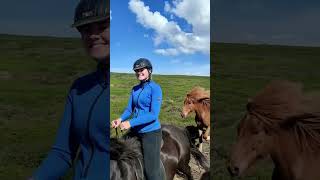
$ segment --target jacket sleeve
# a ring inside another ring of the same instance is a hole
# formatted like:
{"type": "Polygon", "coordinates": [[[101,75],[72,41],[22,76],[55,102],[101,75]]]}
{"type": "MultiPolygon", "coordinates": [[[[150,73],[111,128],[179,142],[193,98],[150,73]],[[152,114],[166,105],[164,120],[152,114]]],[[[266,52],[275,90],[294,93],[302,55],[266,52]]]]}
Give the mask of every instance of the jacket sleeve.
{"type": "Polygon", "coordinates": [[[130,124],[132,128],[133,127],[144,124],[148,123],[157,119],[160,113],[162,100],[162,91],[160,86],[158,85],[154,86],[153,85],[151,92],[152,90],[151,99],[151,104],[150,111],[144,114],[142,114],[137,117],[130,120],[130,124]]]}
{"type": "Polygon", "coordinates": [[[127,107],[126,108],[123,113],[120,117],[122,121],[124,121],[130,117],[133,112],[134,105],[133,104],[133,91],[132,89],[130,96],[127,107]]]}
{"type": "Polygon", "coordinates": [[[72,133],[71,125],[72,121],[72,97],[70,93],[67,98],[63,116],[59,126],[56,138],[55,143],[46,158],[41,164],[38,169],[34,172],[33,177],[36,180],[51,180],[58,179],[65,174],[67,170],[71,167],[72,161],[75,157],[76,153],[79,143],[74,136],[74,133],[72,133]]]}

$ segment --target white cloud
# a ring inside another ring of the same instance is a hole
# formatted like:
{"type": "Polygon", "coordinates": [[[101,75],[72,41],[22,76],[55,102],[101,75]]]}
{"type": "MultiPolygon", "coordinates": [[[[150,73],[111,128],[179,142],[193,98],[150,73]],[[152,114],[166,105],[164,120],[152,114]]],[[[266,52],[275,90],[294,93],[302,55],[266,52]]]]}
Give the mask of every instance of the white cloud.
{"type": "Polygon", "coordinates": [[[147,34],[142,35],[145,37],[143,38],[148,38],[150,36],[147,34]]]}
{"type": "Polygon", "coordinates": [[[171,5],[167,2],[165,2],[164,10],[186,20],[193,28],[193,32],[189,33],[183,31],[176,21],[170,21],[157,11],[151,13],[149,6],[147,6],[140,0],[130,0],[129,4],[129,8],[132,12],[136,14],[137,22],[147,29],[153,29],[155,33],[153,40],[155,47],[163,43],[169,45],[169,48],[165,49],[157,49],[153,52],[163,55],[174,56],[181,54],[193,54],[199,52],[209,54],[210,50],[210,0],[196,0],[198,1],[190,0],[174,0],[173,5],[171,5]]]}
{"type": "Polygon", "coordinates": [[[164,11],[167,12],[171,11],[171,7],[169,3],[166,1],[165,2],[164,11]]]}
{"type": "Polygon", "coordinates": [[[169,49],[157,49],[154,51],[155,53],[167,56],[174,56],[179,54],[179,51],[177,49],[171,48],[167,48],[169,49]]]}
{"type": "Polygon", "coordinates": [[[167,7],[168,11],[171,12],[177,16],[184,19],[190,24],[193,26],[193,31],[195,35],[210,35],[210,0],[174,0],[173,3],[176,7],[167,7]]]}

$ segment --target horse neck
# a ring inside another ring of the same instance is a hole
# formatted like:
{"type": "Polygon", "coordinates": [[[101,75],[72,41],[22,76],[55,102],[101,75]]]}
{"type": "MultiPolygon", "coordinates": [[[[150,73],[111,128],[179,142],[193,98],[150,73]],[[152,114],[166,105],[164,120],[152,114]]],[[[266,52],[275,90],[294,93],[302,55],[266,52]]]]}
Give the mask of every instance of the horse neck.
{"type": "Polygon", "coordinates": [[[201,119],[205,119],[205,116],[209,115],[207,114],[210,113],[210,107],[208,107],[205,105],[201,103],[197,103],[196,105],[195,103],[195,112],[197,116],[203,118],[201,119]]]}
{"type": "Polygon", "coordinates": [[[290,131],[286,130],[282,130],[273,136],[273,146],[270,150],[270,155],[272,160],[273,160],[276,170],[281,173],[281,177],[285,177],[285,179],[295,179],[292,177],[298,177],[297,172],[299,175],[299,168],[301,164],[300,162],[299,164],[300,157],[304,155],[301,153],[300,148],[295,140],[293,135],[290,131]]]}

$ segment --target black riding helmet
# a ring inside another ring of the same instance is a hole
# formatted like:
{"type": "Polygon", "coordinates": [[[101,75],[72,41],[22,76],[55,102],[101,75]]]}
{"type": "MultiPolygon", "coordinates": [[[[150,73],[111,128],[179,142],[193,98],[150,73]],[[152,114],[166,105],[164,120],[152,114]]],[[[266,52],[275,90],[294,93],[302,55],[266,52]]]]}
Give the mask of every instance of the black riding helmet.
{"type": "Polygon", "coordinates": [[[144,68],[148,69],[151,74],[152,72],[152,65],[150,61],[148,59],[144,58],[139,58],[141,59],[136,60],[134,64],[133,65],[133,69],[134,71],[140,69],[144,68]]]}
{"type": "Polygon", "coordinates": [[[100,21],[107,20],[110,16],[110,0],[80,0],[80,1],[76,8],[74,16],[74,22],[71,27],[78,27],[83,25],[92,23],[100,21]]]}

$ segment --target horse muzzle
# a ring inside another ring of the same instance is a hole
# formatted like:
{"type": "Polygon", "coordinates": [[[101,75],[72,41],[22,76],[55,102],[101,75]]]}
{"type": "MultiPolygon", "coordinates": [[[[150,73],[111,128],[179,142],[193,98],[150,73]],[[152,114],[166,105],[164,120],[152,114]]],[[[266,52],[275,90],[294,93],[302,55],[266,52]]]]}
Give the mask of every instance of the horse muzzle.
{"type": "Polygon", "coordinates": [[[240,171],[239,167],[231,165],[229,165],[228,168],[228,170],[231,176],[234,177],[239,176],[240,175],[240,171]]]}
{"type": "Polygon", "coordinates": [[[182,112],[180,114],[182,118],[186,118],[187,114],[182,112]]]}

